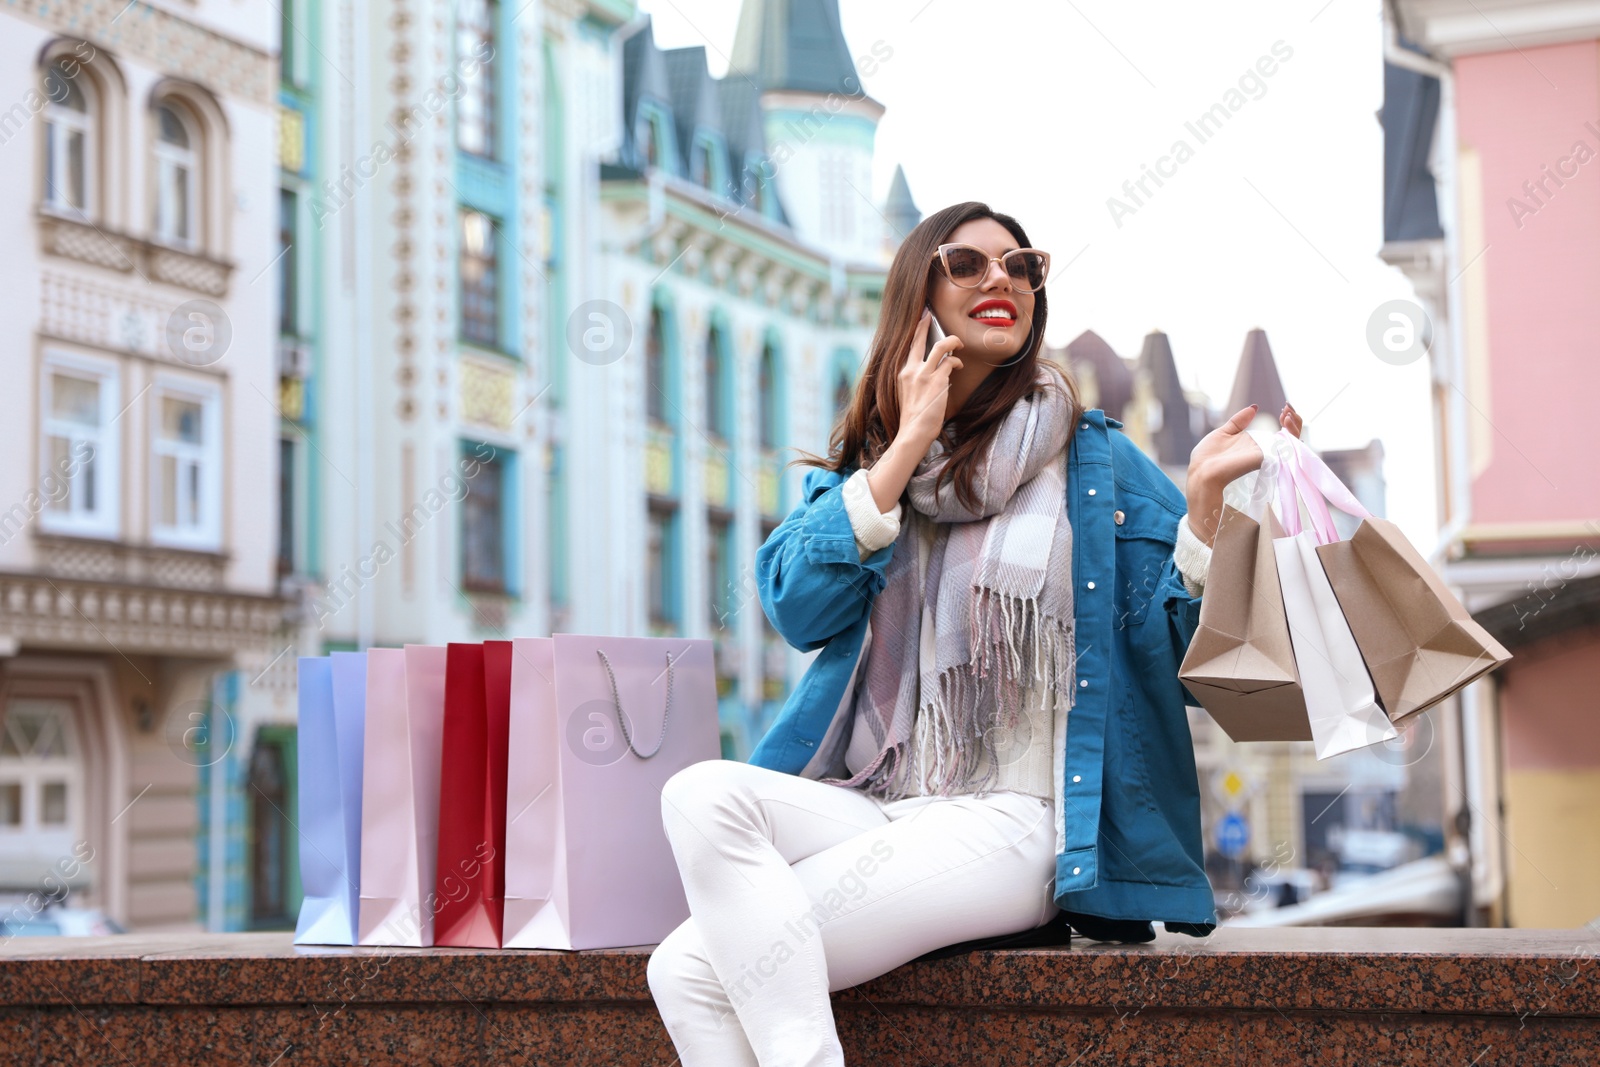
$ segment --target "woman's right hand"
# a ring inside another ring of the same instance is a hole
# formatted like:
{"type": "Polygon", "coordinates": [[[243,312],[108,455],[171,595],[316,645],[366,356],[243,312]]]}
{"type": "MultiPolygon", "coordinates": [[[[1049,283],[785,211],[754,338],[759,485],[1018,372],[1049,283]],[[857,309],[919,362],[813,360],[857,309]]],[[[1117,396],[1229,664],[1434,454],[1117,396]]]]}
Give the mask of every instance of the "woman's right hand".
{"type": "Polygon", "coordinates": [[[902,437],[916,448],[918,460],[940,433],[945,421],[951,374],[964,365],[954,353],[964,346],[959,337],[947,336],[936,343],[927,358],[923,358],[932,313],[925,308],[914,334],[912,343],[897,377],[897,392],[900,416],[895,443],[901,443],[902,437]]]}

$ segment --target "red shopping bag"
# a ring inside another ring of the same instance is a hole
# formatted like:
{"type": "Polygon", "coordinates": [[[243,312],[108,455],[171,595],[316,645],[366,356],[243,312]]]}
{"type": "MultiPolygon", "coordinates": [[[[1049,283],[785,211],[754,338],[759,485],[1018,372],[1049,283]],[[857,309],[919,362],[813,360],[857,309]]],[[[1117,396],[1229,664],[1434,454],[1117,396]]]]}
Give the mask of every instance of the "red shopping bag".
{"type": "Polygon", "coordinates": [[[512,644],[508,640],[450,644],[447,649],[444,729],[442,741],[434,944],[438,945],[497,948],[500,944],[503,912],[507,752],[512,644]]]}

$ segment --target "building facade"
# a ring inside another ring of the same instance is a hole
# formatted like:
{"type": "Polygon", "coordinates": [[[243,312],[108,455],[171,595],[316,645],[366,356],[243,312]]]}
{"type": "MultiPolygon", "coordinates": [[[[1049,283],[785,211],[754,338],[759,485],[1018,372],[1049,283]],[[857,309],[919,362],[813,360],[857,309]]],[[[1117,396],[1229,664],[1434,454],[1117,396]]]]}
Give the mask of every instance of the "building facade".
{"type": "Polygon", "coordinates": [[[1600,205],[1588,166],[1600,149],[1593,99],[1600,82],[1600,22],[1588,8],[1555,3],[1401,2],[1386,8],[1384,259],[1414,282],[1432,371],[1439,488],[1439,561],[1467,607],[1515,656],[1505,667],[1466,689],[1441,720],[1454,846],[1471,865],[1475,921],[1496,925],[1570,928],[1600,917],[1600,862],[1590,844],[1600,832],[1600,736],[1591,726],[1600,662],[1595,606],[1600,594],[1600,477],[1592,464],[1600,442],[1589,399],[1596,373],[1590,351],[1599,322],[1591,295],[1600,266],[1600,205]]]}
{"type": "Polygon", "coordinates": [[[237,730],[241,692],[267,660],[283,613],[272,560],[273,499],[255,490],[274,478],[277,415],[273,348],[274,146],[277,27],[267,8],[203,0],[184,4],[86,0],[76,5],[16,2],[0,13],[0,169],[9,252],[0,270],[8,386],[0,405],[0,685],[0,886],[12,915],[37,912],[40,899],[70,886],[73,903],[99,908],[122,924],[148,928],[192,923],[204,905],[205,872],[218,876],[242,860],[242,844],[222,833],[238,798],[219,786],[244,743],[237,730]]]}
{"type": "MultiPolygon", "coordinates": [[[[715,640],[724,753],[745,755],[805,664],[766,627],[754,593],[753,552],[796,494],[800,472],[783,468],[786,447],[823,450],[837,399],[851,385],[875,319],[885,245],[880,227],[863,262],[803,239],[790,221],[752,77],[709,78],[701,49],[659,50],[631,3],[446,0],[381,6],[290,0],[282,9],[276,180],[275,486],[274,573],[287,611],[268,666],[244,686],[237,718],[249,743],[230,766],[232,836],[247,843],[246,862],[223,871],[217,927],[284,925],[299,905],[294,850],[295,658],[329,651],[551,633],[678,634],[715,640]]],[[[862,133],[832,120],[810,131],[814,150],[838,136],[859,149],[862,133]]],[[[820,27],[837,26],[837,9],[822,4],[820,27]]]]}

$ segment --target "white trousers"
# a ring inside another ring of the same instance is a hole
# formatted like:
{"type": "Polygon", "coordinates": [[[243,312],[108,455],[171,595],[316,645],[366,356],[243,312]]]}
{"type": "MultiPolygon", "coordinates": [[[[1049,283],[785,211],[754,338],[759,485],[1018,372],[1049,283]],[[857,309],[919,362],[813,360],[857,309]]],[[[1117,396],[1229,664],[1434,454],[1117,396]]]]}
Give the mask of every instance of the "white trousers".
{"type": "Polygon", "coordinates": [[[653,951],[647,969],[649,987],[683,1067],[841,1067],[845,1064],[828,993],[869,981],[933,949],[976,938],[1020,932],[1046,923],[1057,913],[1053,898],[1055,836],[1049,801],[1017,792],[996,792],[987,796],[915,797],[886,802],[865,793],[735,761],[710,759],[673,774],[662,791],[664,825],[680,871],[692,915],[653,951]]]}

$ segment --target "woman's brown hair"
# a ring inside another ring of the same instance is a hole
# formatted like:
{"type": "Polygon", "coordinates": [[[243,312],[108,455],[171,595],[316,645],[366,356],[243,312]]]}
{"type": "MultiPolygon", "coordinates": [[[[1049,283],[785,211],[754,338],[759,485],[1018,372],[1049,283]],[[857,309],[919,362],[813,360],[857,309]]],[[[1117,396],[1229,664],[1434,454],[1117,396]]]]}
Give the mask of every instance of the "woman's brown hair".
{"type": "MultiPolygon", "coordinates": [[[[940,275],[936,251],[960,225],[977,218],[991,218],[1007,229],[1020,247],[1031,247],[1025,232],[1015,218],[992,210],[983,202],[969,201],[947,207],[923,219],[901,243],[888,270],[879,319],[861,375],[851,399],[831,433],[826,458],[804,453],[790,464],[806,464],[839,472],[876,463],[893,439],[900,420],[897,375],[913,341],[919,318],[940,275]]],[[[1011,406],[1034,389],[1047,315],[1046,290],[1036,290],[1027,349],[1005,365],[992,371],[942,429],[940,439],[952,452],[936,485],[953,479],[957,498],[970,507],[978,502],[972,485],[976,469],[1011,406]]],[[[1071,375],[1061,370],[1074,412],[1082,410],[1078,392],[1071,375]]]]}

